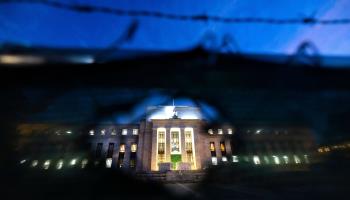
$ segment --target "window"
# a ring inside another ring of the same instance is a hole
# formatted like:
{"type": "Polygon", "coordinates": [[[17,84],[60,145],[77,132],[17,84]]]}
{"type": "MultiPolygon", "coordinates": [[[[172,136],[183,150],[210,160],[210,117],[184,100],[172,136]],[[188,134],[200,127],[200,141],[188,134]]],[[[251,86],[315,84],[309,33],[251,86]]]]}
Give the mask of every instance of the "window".
{"type": "Polygon", "coordinates": [[[166,148],[165,146],[166,142],[166,129],[164,128],[158,128],[157,131],[157,163],[162,163],[166,161],[166,154],[165,156],[166,148]]]}
{"type": "Polygon", "coordinates": [[[223,130],[222,129],[218,129],[218,134],[221,134],[219,135],[223,134],[223,130]]]}
{"type": "Polygon", "coordinates": [[[97,144],[96,153],[96,158],[100,158],[102,153],[102,147],[103,143],[99,143],[97,144]]]}
{"type": "Polygon", "coordinates": [[[215,146],[214,142],[210,142],[210,151],[215,151],[215,146]]]}
{"type": "Polygon", "coordinates": [[[77,159],[72,159],[70,163],[71,167],[72,166],[76,165],[77,161],[77,159]]]}
{"type": "Polygon", "coordinates": [[[112,158],[107,158],[106,161],[105,166],[106,164],[106,168],[111,168],[112,164],[112,158]]]}
{"type": "Polygon", "coordinates": [[[94,130],[90,130],[89,133],[89,135],[93,136],[94,134],[94,130]]]}
{"type": "Polygon", "coordinates": [[[133,129],[133,135],[138,135],[138,129],[133,129]]]}
{"type": "Polygon", "coordinates": [[[108,149],[107,152],[107,158],[112,158],[113,156],[114,147],[114,143],[109,143],[108,149]]]}
{"type": "Polygon", "coordinates": [[[264,156],[264,160],[265,164],[269,164],[270,163],[268,157],[269,156],[264,156]]]}
{"type": "Polygon", "coordinates": [[[210,147],[211,155],[212,157],[216,157],[216,153],[215,144],[214,142],[210,142],[210,147]]]}
{"type": "Polygon", "coordinates": [[[38,160],[33,160],[31,164],[32,167],[36,167],[38,164],[38,160]]]}
{"type": "Polygon", "coordinates": [[[296,164],[300,164],[301,163],[300,158],[296,155],[292,156],[294,157],[294,160],[296,164]]]}
{"type": "Polygon", "coordinates": [[[49,167],[50,165],[50,160],[46,160],[43,165],[43,167],[46,171],[49,167]]]}
{"type": "Polygon", "coordinates": [[[83,159],[81,164],[81,168],[85,168],[88,163],[88,160],[87,159],[83,159]]]}
{"type": "Polygon", "coordinates": [[[304,155],[305,162],[308,163],[309,163],[308,155],[304,155]]]}
{"type": "Polygon", "coordinates": [[[137,150],[137,144],[135,143],[134,142],[131,146],[131,152],[136,152],[137,150]]]}
{"type": "Polygon", "coordinates": [[[57,163],[56,167],[58,170],[62,169],[64,163],[62,159],[60,159],[57,163]]]}
{"type": "Polygon", "coordinates": [[[253,161],[255,165],[260,165],[261,163],[260,162],[260,158],[257,156],[253,156],[253,161]]]}
{"type": "Polygon", "coordinates": [[[239,156],[234,156],[236,155],[232,156],[232,161],[235,163],[239,162],[238,157],[239,156]]]}
{"type": "Polygon", "coordinates": [[[212,165],[217,165],[217,158],[215,157],[210,158],[212,159],[212,165]]]}
{"type": "Polygon", "coordinates": [[[180,129],[176,128],[172,128],[170,134],[170,142],[171,152],[169,153],[174,154],[181,154],[180,143],[180,129]]]}
{"type": "Polygon", "coordinates": [[[213,134],[213,130],[211,129],[209,129],[208,132],[211,136],[213,134]]]}
{"type": "Polygon", "coordinates": [[[227,162],[227,157],[225,156],[223,156],[222,159],[223,162],[227,162]]]}
{"type": "Polygon", "coordinates": [[[107,130],[103,129],[101,131],[101,135],[105,135],[106,131],[107,130]]]}
{"type": "Polygon", "coordinates": [[[228,130],[228,134],[231,134],[229,135],[233,134],[232,129],[230,127],[228,130]]]}
{"type": "Polygon", "coordinates": [[[126,152],[125,151],[125,144],[120,144],[119,152],[120,151],[122,153],[126,152]]]}
{"type": "Polygon", "coordinates": [[[283,158],[285,164],[288,164],[289,163],[289,159],[288,156],[284,155],[283,158]]]}
{"type": "Polygon", "coordinates": [[[272,156],[275,164],[279,165],[280,164],[280,160],[279,160],[278,156],[272,156]]]}
{"type": "Polygon", "coordinates": [[[117,130],[113,129],[112,128],[111,135],[116,135],[116,131],[117,130]]]}
{"type": "Polygon", "coordinates": [[[122,135],[127,135],[127,131],[128,133],[127,129],[122,129],[122,135]]]}

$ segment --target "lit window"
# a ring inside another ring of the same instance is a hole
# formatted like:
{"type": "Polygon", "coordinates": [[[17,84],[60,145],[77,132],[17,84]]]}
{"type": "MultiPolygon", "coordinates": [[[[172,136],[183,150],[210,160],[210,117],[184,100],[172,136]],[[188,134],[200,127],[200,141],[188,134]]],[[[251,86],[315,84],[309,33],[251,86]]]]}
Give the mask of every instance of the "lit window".
{"type": "Polygon", "coordinates": [[[305,162],[308,163],[309,163],[308,155],[304,155],[305,162]]]}
{"type": "Polygon", "coordinates": [[[31,164],[32,167],[36,167],[38,164],[38,160],[33,160],[31,164]]]}
{"type": "Polygon", "coordinates": [[[131,152],[136,152],[137,150],[137,144],[133,143],[131,146],[131,152]]]}
{"type": "Polygon", "coordinates": [[[278,156],[272,156],[275,164],[279,165],[280,164],[280,160],[279,160],[278,156]]]}
{"type": "Polygon", "coordinates": [[[235,163],[239,162],[238,157],[239,156],[232,156],[232,161],[235,163]]]}
{"type": "Polygon", "coordinates": [[[111,132],[111,135],[116,135],[116,130],[114,128],[111,132]]]}
{"type": "Polygon", "coordinates": [[[260,134],[262,130],[261,129],[258,129],[258,131],[257,129],[255,133],[257,134],[260,134]]]}
{"type": "Polygon", "coordinates": [[[56,167],[58,170],[62,169],[64,163],[63,160],[59,160],[57,163],[56,167]]]}
{"type": "Polygon", "coordinates": [[[81,164],[81,168],[85,168],[88,163],[88,160],[87,159],[83,159],[81,164]]]}
{"type": "Polygon", "coordinates": [[[127,129],[122,129],[122,135],[127,135],[127,129]]]}
{"type": "Polygon", "coordinates": [[[21,159],[20,164],[22,164],[26,162],[25,158],[24,160],[22,160],[21,159]]]}
{"type": "Polygon", "coordinates": [[[321,147],[320,149],[319,147],[318,152],[323,153],[323,149],[321,147]]]}
{"type": "Polygon", "coordinates": [[[218,134],[223,134],[223,133],[222,129],[218,129],[218,134]]]}
{"type": "Polygon", "coordinates": [[[67,130],[66,133],[68,134],[72,134],[72,131],[71,130],[67,130]]]}
{"type": "Polygon", "coordinates": [[[120,152],[123,153],[125,152],[125,144],[121,144],[120,147],[120,152]]]}
{"type": "Polygon", "coordinates": [[[133,129],[133,135],[138,135],[138,129],[133,129]]]}
{"type": "Polygon", "coordinates": [[[106,133],[105,129],[102,129],[101,131],[101,135],[105,135],[105,131],[106,133]]]}
{"type": "Polygon", "coordinates": [[[264,161],[267,165],[268,164],[270,163],[268,157],[269,156],[264,156],[264,161]]]}
{"type": "Polygon", "coordinates": [[[299,157],[295,155],[293,156],[294,158],[294,160],[296,164],[300,164],[301,162],[299,157]]]}
{"type": "Polygon", "coordinates": [[[227,162],[227,157],[225,156],[223,156],[222,159],[223,162],[227,162]]]}
{"type": "Polygon", "coordinates": [[[228,134],[231,134],[229,135],[233,134],[233,133],[232,129],[228,129],[228,134]]]}
{"type": "Polygon", "coordinates": [[[224,142],[220,142],[220,149],[222,152],[226,152],[226,150],[224,142]]]}
{"type": "Polygon", "coordinates": [[[112,164],[112,158],[107,158],[106,161],[106,168],[111,168],[112,164]]]}
{"type": "Polygon", "coordinates": [[[211,159],[212,161],[212,165],[217,165],[217,158],[216,157],[212,157],[211,159]]]}
{"type": "Polygon", "coordinates": [[[331,150],[329,149],[331,148],[327,147],[323,150],[325,150],[325,152],[329,152],[331,150]]]}
{"type": "Polygon", "coordinates": [[[253,161],[255,165],[260,165],[260,160],[258,156],[253,156],[253,161]]]}
{"type": "Polygon", "coordinates": [[[286,165],[287,164],[289,163],[289,159],[288,156],[285,155],[284,154],[283,159],[286,165]]]}
{"type": "Polygon", "coordinates": [[[46,171],[49,167],[50,165],[50,160],[46,160],[43,165],[43,167],[46,171]]]}
{"type": "Polygon", "coordinates": [[[210,151],[215,151],[215,146],[214,142],[210,142],[210,151]]]}
{"type": "Polygon", "coordinates": [[[70,163],[71,166],[75,165],[77,161],[77,159],[72,159],[70,163]]]}
{"type": "Polygon", "coordinates": [[[90,130],[89,133],[90,135],[94,135],[94,130],[90,130]]]}
{"type": "Polygon", "coordinates": [[[214,130],[210,129],[209,128],[208,133],[212,135],[213,133],[213,131],[214,130]]]}

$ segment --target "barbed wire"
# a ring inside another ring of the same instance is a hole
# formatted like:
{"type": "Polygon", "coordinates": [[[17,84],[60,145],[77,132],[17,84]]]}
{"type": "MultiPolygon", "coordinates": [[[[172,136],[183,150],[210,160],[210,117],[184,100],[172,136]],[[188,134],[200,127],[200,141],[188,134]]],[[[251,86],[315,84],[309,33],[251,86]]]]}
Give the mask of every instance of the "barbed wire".
{"type": "Polygon", "coordinates": [[[120,16],[141,17],[160,18],[170,20],[186,21],[209,22],[217,22],[231,24],[249,23],[254,24],[274,24],[278,25],[291,24],[300,24],[311,25],[315,24],[326,25],[335,25],[350,24],[350,18],[328,19],[318,19],[313,17],[293,18],[284,19],[272,18],[250,17],[244,17],[234,18],[215,16],[208,15],[204,14],[194,15],[183,15],[166,13],[157,11],[135,10],[127,10],[115,8],[99,6],[92,5],[64,3],[62,2],[47,0],[0,0],[0,4],[17,3],[21,3],[40,4],[61,9],[70,10],[75,12],[84,13],[103,13],[115,15],[120,16]]]}

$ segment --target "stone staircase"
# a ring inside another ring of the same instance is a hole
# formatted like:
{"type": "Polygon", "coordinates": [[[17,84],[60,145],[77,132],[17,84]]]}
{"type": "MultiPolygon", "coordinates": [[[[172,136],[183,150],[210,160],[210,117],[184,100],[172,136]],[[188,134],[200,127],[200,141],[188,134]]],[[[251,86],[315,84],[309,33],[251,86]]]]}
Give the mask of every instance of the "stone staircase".
{"type": "Polygon", "coordinates": [[[205,172],[203,171],[169,171],[167,172],[148,172],[136,173],[136,177],[141,180],[146,180],[164,182],[192,182],[190,183],[196,182],[200,182],[203,178],[205,176],[205,172]]]}

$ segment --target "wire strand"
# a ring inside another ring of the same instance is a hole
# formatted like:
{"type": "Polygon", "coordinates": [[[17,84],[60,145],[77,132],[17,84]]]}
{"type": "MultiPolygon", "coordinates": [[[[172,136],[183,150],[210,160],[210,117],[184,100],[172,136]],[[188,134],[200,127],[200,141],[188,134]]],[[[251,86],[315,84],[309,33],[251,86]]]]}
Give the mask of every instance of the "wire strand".
{"type": "Polygon", "coordinates": [[[183,15],[173,14],[155,11],[137,10],[126,10],[115,8],[106,7],[89,5],[79,4],[70,4],[56,1],[46,0],[1,0],[0,3],[2,4],[17,3],[21,3],[40,4],[61,9],[70,10],[75,12],[84,13],[102,13],[120,16],[141,17],[160,18],[170,20],[184,21],[211,22],[217,22],[229,24],[238,24],[242,23],[247,24],[273,24],[277,25],[292,24],[299,24],[312,25],[316,24],[325,25],[337,25],[350,24],[350,18],[328,19],[318,19],[313,17],[295,18],[284,19],[272,18],[249,17],[233,18],[224,17],[216,16],[212,16],[203,14],[201,15],[183,15]]]}

